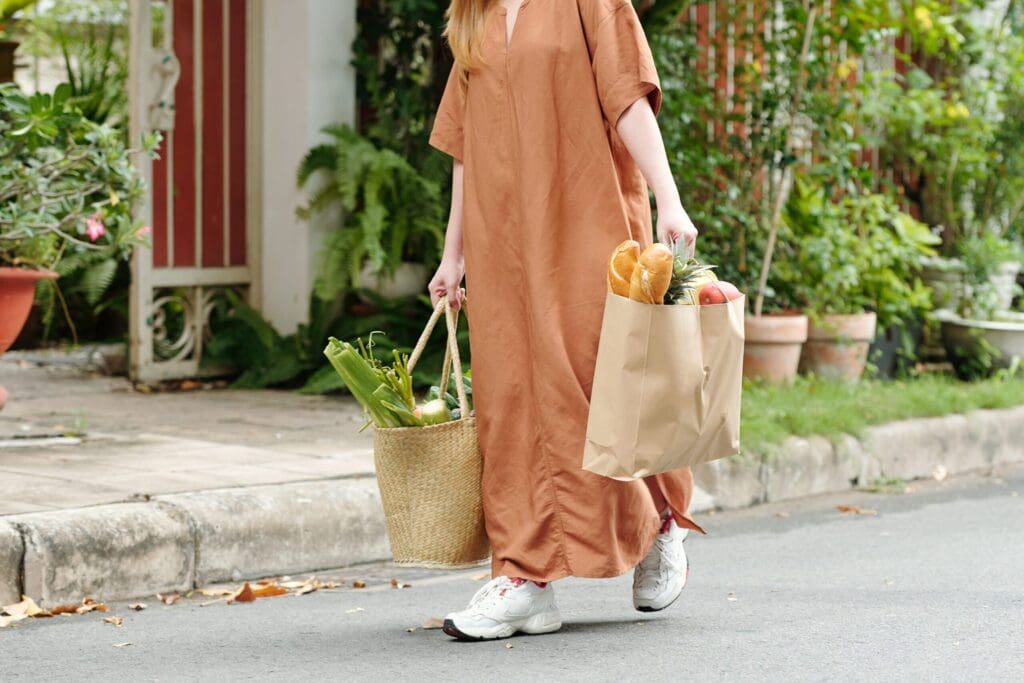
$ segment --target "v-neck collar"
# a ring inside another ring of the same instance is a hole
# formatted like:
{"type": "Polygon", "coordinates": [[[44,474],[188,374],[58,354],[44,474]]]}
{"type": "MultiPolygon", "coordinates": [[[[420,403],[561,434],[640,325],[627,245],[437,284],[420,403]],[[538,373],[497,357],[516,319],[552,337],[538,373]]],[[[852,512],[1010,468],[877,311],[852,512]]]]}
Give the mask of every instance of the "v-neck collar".
{"type": "Polygon", "coordinates": [[[502,27],[502,31],[506,52],[510,49],[515,36],[516,30],[518,26],[522,11],[531,0],[523,0],[516,11],[516,15],[512,25],[511,30],[509,30],[507,17],[509,10],[499,0],[498,5],[503,18],[502,27]]]}

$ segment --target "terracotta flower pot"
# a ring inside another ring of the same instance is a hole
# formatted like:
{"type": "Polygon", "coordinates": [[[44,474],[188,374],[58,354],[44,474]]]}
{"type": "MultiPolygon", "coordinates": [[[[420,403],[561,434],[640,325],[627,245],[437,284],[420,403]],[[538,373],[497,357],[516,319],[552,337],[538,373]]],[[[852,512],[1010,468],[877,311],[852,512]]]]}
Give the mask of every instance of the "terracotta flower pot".
{"type": "Polygon", "coordinates": [[[809,325],[808,335],[800,365],[801,372],[825,378],[855,382],[860,379],[866,366],[870,344],[875,337],[877,322],[876,313],[871,312],[854,315],[826,315],[809,325]]]}
{"type": "Polygon", "coordinates": [[[743,373],[745,377],[763,379],[777,383],[788,383],[794,379],[798,370],[802,349],[808,335],[808,318],[803,315],[771,315],[753,316],[747,315],[745,322],[745,341],[743,373]]]}
{"type": "MultiPolygon", "coordinates": [[[[36,282],[45,279],[55,279],[58,275],[51,271],[44,271],[21,268],[0,267],[0,356],[4,353],[16,339],[27,318],[34,299],[36,282]]],[[[6,398],[6,392],[0,385],[0,408],[2,408],[6,398]]]]}

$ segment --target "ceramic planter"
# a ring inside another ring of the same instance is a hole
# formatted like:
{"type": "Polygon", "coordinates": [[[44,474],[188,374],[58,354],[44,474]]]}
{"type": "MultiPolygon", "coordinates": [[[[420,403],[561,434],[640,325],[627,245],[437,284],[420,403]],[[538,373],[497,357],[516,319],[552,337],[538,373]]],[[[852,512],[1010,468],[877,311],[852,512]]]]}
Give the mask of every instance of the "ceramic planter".
{"type": "Polygon", "coordinates": [[[1007,262],[1000,265],[996,273],[989,278],[998,295],[1000,311],[1009,311],[1012,307],[1016,285],[1017,278],[1021,270],[1021,264],[1016,262],[1007,262]]]}
{"type": "MultiPolygon", "coordinates": [[[[0,267],[0,356],[4,353],[16,339],[27,318],[34,299],[36,282],[45,279],[55,279],[58,275],[51,271],[44,271],[21,268],[0,267]]],[[[6,399],[6,392],[0,386],[0,409],[6,399]]]]}
{"type": "Polygon", "coordinates": [[[803,315],[772,315],[752,316],[748,315],[745,320],[744,377],[761,379],[776,383],[788,383],[794,379],[798,370],[802,349],[808,337],[808,318],[803,315]]]}
{"type": "Polygon", "coordinates": [[[978,360],[984,356],[989,356],[989,362],[986,369],[993,370],[1009,368],[1013,363],[1015,358],[1024,361],[1024,314],[1006,313],[997,321],[968,320],[947,312],[943,312],[936,315],[940,322],[942,341],[947,353],[959,375],[968,376],[978,368],[978,360]]]}
{"type": "Polygon", "coordinates": [[[426,293],[426,287],[430,274],[426,265],[418,263],[404,262],[396,270],[393,276],[385,276],[374,271],[368,263],[360,273],[356,283],[356,287],[371,290],[386,299],[393,300],[406,298],[422,293],[426,293]]]}
{"type": "Polygon", "coordinates": [[[965,295],[965,279],[966,267],[959,259],[931,258],[923,261],[920,274],[923,283],[932,289],[934,310],[938,311],[943,310],[955,312],[959,307],[965,295]]]}
{"type": "Polygon", "coordinates": [[[801,372],[829,379],[857,382],[860,379],[866,366],[869,348],[875,336],[877,322],[876,313],[871,312],[854,315],[827,315],[809,323],[808,340],[804,347],[800,365],[801,372]]]}

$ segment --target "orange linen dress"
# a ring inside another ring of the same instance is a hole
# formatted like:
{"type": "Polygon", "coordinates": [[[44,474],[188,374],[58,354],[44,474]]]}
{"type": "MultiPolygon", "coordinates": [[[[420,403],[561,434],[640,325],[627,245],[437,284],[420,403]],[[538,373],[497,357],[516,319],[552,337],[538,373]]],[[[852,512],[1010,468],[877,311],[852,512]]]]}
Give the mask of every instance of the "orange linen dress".
{"type": "MultiPolygon", "coordinates": [[[[464,163],[464,244],[475,405],[484,464],[483,491],[486,526],[493,549],[492,573],[547,582],[568,576],[600,578],[620,575],[635,566],[649,551],[659,527],[659,515],[644,481],[620,482],[581,470],[591,388],[605,300],[607,263],[615,246],[629,237],[649,245],[652,235],[650,204],[644,179],[613,127],[625,109],[646,95],[657,112],[661,97],[658,78],[641,25],[629,0],[524,0],[510,42],[506,44],[506,16],[499,4],[489,18],[480,67],[472,71],[464,87],[453,69],[431,135],[431,145],[464,163]]],[[[701,530],[686,514],[692,493],[692,474],[687,468],[656,477],[680,526],[701,530]]]]}

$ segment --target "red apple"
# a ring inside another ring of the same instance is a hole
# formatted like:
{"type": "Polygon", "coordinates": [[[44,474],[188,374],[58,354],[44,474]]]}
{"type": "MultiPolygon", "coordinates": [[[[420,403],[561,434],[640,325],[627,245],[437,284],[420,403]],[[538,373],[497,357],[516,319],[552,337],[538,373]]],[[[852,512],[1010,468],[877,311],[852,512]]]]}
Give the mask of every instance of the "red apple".
{"type": "Polygon", "coordinates": [[[699,301],[701,305],[705,305],[722,304],[739,298],[742,294],[734,285],[728,282],[720,281],[715,281],[707,284],[700,289],[698,295],[699,301]]]}

